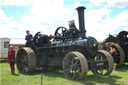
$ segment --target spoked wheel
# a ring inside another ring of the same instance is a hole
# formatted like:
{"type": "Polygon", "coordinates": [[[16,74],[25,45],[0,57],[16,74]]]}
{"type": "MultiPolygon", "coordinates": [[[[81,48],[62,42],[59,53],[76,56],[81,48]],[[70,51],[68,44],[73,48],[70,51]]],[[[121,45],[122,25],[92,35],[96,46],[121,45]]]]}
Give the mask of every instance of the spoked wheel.
{"type": "Polygon", "coordinates": [[[96,55],[94,59],[96,63],[96,65],[95,69],[92,70],[93,73],[99,75],[108,75],[112,72],[114,64],[112,56],[106,51],[102,50],[98,50],[98,53],[96,55]]]}
{"type": "Polygon", "coordinates": [[[88,70],[88,66],[87,61],[84,55],[79,52],[75,51],[76,52],[71,52],[67,54],[64,58],[63,63],[63,68],[65,77],[70,80],[79,80],[84,79],[84,78],[87,74],[88,70]]]}
{"type": "Polygon", "coordinates": [[[68,31],[66,30],[68,29],[62,26],[61,26],[57,28],[54,35],[56,38],[63,37],[64,36],[64,32],[68,31]]]}
{"type": "Polygon", "coordinates": [[[109,42],[110,46],[114,46],[116,50],[114,51],[116,52],[112,53],[112,57],[113,57],[115,64],[116,62],[118,67],[122,65],[124,62],[125,58],[125,54],[122,48],[123,47],[119,47],[121,46],[115,43],[111,42],[110,43],[109,42]]]}
{"type": "Polygon", "coordinates": [[[26,47],[19,49],[17,53],[16,60],[16,62],[17,68],[19,72],[24,74],[25,73],[31,72],[35,69],[36,65],[36,57],[34,52],[31,48],[27,47],[26,47]]]}

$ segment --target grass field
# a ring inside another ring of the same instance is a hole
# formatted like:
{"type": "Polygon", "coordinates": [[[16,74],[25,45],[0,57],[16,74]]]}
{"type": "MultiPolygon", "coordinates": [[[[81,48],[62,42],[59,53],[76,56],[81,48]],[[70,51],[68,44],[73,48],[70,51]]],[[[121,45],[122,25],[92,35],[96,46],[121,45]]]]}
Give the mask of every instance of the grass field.
{"type": "Polygon", "coordinates": [[[107,76],[99,76],[93,75],[91,71],[88,72],[88,76],[83,80],[79,81],[75,81],[67,80],[64,76],[63,72],[61,71],[39,71],[39,70],[35,72],[28,75],[24,75],[19,73],[18,72],[16,68],[16,75],[11,75],[10,70],[9,64],[3,61],[1,61],[0,64],[0,85],[41,85],[41,73],[43,76],[43,85],[128,85],[128,65],[125,65],[118,69],[115,70],[117,71],[113,71],[111,75],[107,76]]]}

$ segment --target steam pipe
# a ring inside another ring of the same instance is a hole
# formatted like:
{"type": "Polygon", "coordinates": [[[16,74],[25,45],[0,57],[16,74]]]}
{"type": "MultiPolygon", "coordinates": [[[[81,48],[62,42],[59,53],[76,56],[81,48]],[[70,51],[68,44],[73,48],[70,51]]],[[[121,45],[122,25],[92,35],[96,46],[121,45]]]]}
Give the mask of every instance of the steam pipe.
{"type": "Polygon", "coordinates": [[[82,39],[86,38],[86,32],[85,28],[84,15],[84,9],[87,9],[85,7],[81,6],[79,7],[76,8],[76,9],[78,12],[79,25],[80,35],[82,39]]]}

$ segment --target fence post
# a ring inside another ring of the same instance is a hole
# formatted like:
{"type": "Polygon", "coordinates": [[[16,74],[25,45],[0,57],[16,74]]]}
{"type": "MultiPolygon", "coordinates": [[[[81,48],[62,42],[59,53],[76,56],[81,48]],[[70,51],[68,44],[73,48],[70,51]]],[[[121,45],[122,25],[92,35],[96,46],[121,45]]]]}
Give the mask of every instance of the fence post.
{"type": "Polygon", "coordinates": [[[41,73],[41,85],[43,85],[43,75],[41,73]]]}

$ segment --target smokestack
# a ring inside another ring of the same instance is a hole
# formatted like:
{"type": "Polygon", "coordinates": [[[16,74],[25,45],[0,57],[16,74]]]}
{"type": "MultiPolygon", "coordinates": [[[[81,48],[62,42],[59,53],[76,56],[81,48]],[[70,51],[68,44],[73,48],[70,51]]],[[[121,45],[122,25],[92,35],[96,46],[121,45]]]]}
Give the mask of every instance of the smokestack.
{"type": "Polygon", "coordinates": [[[82,39],[86,38],[86,33],[85,35],[86,31],[85,28],[84,15],[84,9],[87,9],[85,7],[81,6],[79,7],[76,8],[76,9],[78,12],[79,25],[80,35],[82,38],[82,39]]]}

